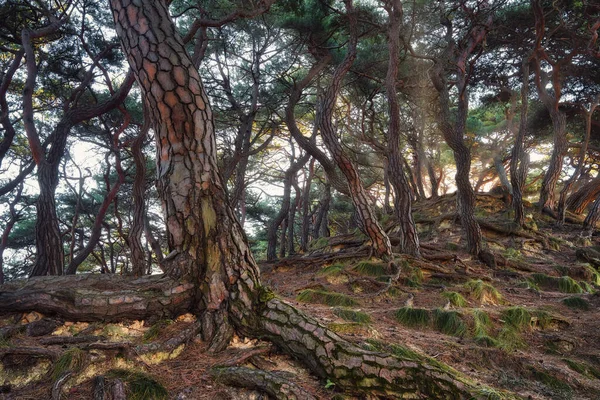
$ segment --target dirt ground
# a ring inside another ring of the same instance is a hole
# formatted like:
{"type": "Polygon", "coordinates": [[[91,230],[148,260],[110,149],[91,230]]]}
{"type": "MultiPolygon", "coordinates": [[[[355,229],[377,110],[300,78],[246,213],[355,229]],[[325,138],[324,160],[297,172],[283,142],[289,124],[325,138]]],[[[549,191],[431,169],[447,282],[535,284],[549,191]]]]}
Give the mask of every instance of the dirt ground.
{"type": "MultiPolygon", "coordinates": [[[[491,196],[478,196],[478,216],[487,245],[496,256],[498,266],[493,270],[466,253],[460,227],[455,214],[454,197],[448,196],[435,201],[429,200],[416,205],[414,212],[421,239],[423,259],[415,259],[397,255],[392,264],[368,259],[368,252],[359,234],[314,241],[309,252],[261,266],[263,282],[271,287],[279,296],[313,316],[346,339],[368,345],[408,349],[446,364],[474,380],[499,390],[487,398],[502,398],[502,390],[531,399],[600,399],[600,278],[596,264],[578,260],[576,250],[600,244],[595,236],[587,242],[580,237],[581,227],[575,215],[561,228],[552,218],[528,210],[528,230],[518,230],[510,223],[511,216],[501,199],[491,196]]],[[[242,365],[276,371],[318,398],[356,398],[352,394],[338,392],[334,382],[323,382],[313,377],[302,367],[267,343],[239,338],[226,351],[215,356],[207,354],[205,344],[196,337],[175,355],[129,360],[117,351],[97,352],[95,361],[82,364],[82,373],[63,388],[63,399],[93,399],[93,376],[116,366],[139,368],[166,387],[170,399],[265,399],[256,391],[232,388],[221,383],[210,374],[210,368],[217,365],[242,365]]],[[[63,331],[75,335],[82,330],[114,336],[113,340],[140,341],[149,329],[148,324],[130,322],[113,326],[62,326],[63,331]]],[[[52,384],[49,366],[41,367],[41,379],[0,393],[2,399],[48,399],[52,384]]],[[[163,326],[155,340],[167,338],[183,326],[193,323],[193,317],[187,316],[163,326]]],[[[10,343],[22,346],[41,340],[18,334],[10,343]]],[[[32,375],[34,364],[21,364],[22,376],[32,375]]],[[[394,224],[388,220],[386,227],[393,239],[394,224]]],[[[19,358],[14,358],[12,368],[19,373],[19,358]]]]}

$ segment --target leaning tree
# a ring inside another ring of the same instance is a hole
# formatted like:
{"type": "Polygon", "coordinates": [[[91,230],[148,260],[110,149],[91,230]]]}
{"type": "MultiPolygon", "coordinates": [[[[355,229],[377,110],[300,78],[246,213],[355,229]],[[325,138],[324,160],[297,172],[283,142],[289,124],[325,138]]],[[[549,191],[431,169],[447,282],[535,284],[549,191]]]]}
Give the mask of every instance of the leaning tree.
{"type": "Polygon", "coordinates": [[[158,187],[167,226],[170,255],[163,261],[168,273],[165,277],[134,278],[84,275],[53,277],[18,283],[0,292],[0,312],[36,309],[78,319],[107,321],[125,318],[141,318],[190,310],[197,314],[202,335],[210,343],[209,350],[217,351],[226,347],[234,333],[270,340],[284,351],[300,360],[320,377],[329,379],[339,387],[399,398],[484,398],[485,389],[455,372],[427,360],[396,356],[364,349],[341,338],[298,310],[279,299],[260,283],[259,272],[242,229],[229,205],[217,166],[216,147],[211,109],[197,71],[173,25],[165,3],[148,0],[110,0],[116,29],[149,111],[156,139],[158,187]],[[147,290],[134,291],[143,284],[147,290]]]}

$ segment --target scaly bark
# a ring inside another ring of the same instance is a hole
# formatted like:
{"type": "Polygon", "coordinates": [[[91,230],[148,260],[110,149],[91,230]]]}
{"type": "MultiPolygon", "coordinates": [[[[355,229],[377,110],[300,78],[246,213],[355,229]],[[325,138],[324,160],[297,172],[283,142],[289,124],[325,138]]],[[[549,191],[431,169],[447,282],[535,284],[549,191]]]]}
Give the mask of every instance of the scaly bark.
{"type": "Polygon", "coordinates": [[[331,378],[340,388],[351,388],[366,392],[397,397],[410,395],[414,398],[469,398],[477,393],[477,387],[454,372],[445,370],[429,362],[409,360],[363,349],[346,341],[291,306],[278,299],[260,285],[258,268],[249,250],[246,239],[227,201],[222,181],[217,171],[216,148],[211,110],[197,72],[171,22],[165,3],[148,0],[110,0],[117,31],[151,113],[157,140],[159,192],[163,203],[171,253],[163,262],[172,276],[179,276],[195,289],[191,310],[199,314],[203,336],[211,342],[210,350],[220,350],[228,344],[234,329],[243,335],[268,339],[303,362],[318,376],[331,378]]]}

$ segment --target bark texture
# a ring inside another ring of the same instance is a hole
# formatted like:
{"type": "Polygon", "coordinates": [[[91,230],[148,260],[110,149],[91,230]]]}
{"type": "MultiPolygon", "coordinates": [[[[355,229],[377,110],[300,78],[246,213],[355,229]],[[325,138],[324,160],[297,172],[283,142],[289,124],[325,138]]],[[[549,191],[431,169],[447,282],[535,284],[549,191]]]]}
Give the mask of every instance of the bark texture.
{"type": "Polygon", "coordinates": [[[375,256],[386,259],[392,256],[391,245],[389,239],[379,224],[374,213],[369,204],[369,200],[360,178],[356,167],[350,158],[345,153],[338,139],[336,130],[333,124],[333,113],[337,97],[340,90],[343,78],[350,69],[357,55],[357,45],[356,18],[351,0],[345,1],[350,32],[350,36],[346,56],[334,71],[331,83],[323,95],[319,104],[319,108],[317,112],[319,116],[318,124],[323,140],[336,163],[345,176],[348,182],[349,192],[355,209],[360,219],[361,229],[370,238],[375,256]]]}

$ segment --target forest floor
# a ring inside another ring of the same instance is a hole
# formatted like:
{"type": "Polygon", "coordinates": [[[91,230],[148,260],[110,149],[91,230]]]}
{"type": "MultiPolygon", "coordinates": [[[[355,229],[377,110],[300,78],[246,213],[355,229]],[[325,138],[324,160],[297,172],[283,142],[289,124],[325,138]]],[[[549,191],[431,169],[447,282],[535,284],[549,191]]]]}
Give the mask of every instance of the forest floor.
{"type": "MultiPolygon", "coordinates": [[[[573,215],[564,226],[558,227],[552,218],[527,209],[529,230],[517,230],[511,222],[511,215],[500,197],[479,195],[477,213],[487,244],[497,257],[498,267],[493,270],[465,252],[460,226],[456,217],[454,195],[421,202],[413,207],[424,257],[419,260],[398,255],[391,263],[368,259],[368,250],[361,235],[346,235],[313,241],[310,251],[275,262],[261,264],[262,280],[282,298],[305,311],[346,339],[376,349],[384,348],[405,354],[416,352],[446,364],[477,382],[497,389],[533,399],[600,399],[600,272],[600,253],[595,252],[599,239],[594,236],[591,243],[580,238],[581,222],[573,215]]],[[[338,392],[334,382],[323,382],[311,376],[308,371],[267,343],[236,338],[227,350],[217,355],[207,354],[205,343],[195,337],[184,347],[178,347],[175,352],[136,356],[134,344],[126,354],[117,347],[87,349],[84,357],[79,350],[71,351],[70,369],[80,357],[80,367],[61,390],[65,399],[91,399],[98,382],[91,378],[111,369],[113,378],[120,377],[130,391],[137,383],[158,381],[167,389],[169,399],[260,399],[258,392],[226,386],[209,372],[215,365],[244,365],[275,371],[319,398],[355,398],[350,394],[338,392]],[[121,370],[133,368],[148,374],[131,376],[121,370]]],[[[48,337],[87,335],[106,337],[109,343],[139,343],[165,340],[195,321],[190,314],[173,321],[156,321],[152,324],[136,321],[118,324],[61,323],[46,335],[32,337],[22,332],[0,345],[48,348],[48,337]]],[[[11,379],[12,387],[0,387],[0,399],[47,399],[61,371],[46,360],[14,355],[0,367],[0,386],[4,377],[11,379]]],[[[32,313],[21,317],[24,325],[43,316],[32,313]]],[[[150,398],[152,387],[149,383],[140,399],[150,398]]],[[[393,223],[388,220],[387,225],[393,239],[393,223]]]]}

